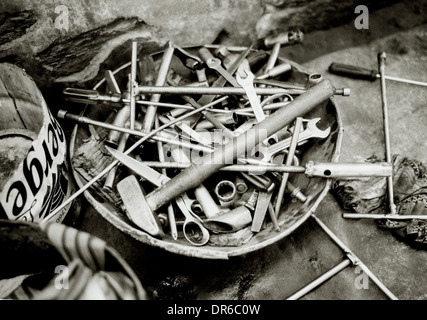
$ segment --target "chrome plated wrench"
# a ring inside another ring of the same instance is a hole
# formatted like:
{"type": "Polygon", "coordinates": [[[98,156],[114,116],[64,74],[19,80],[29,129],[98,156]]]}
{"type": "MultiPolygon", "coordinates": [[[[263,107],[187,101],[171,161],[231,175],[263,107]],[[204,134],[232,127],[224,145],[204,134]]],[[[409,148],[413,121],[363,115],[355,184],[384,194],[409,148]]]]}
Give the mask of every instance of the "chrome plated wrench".
{"type": "MultiPolygon", "coordinates": [[[[298,143],[299,144],[311,138],[317,138],[321,139],[326,138],[330,134],[331,128],[329,127],[324,130],[320,130],[316,125],[322,118],[313,118],[307,122],[306,129],[299,134],[298,143]]],[[[292,137],[289,137],[267,147],[267,154],[262,161],[269,161],[275,155],[280,152],[289,147],[291,143],[292,137]]]]}

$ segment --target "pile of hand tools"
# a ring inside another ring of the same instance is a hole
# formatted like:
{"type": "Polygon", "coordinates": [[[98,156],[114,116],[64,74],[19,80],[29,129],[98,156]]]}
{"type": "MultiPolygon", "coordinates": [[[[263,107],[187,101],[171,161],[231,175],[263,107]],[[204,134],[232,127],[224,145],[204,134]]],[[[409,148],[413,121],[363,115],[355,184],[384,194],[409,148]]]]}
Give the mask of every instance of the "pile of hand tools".
{"type": "Polygon", "coordinates": [[[232,48],[216,45],[185,49],[171,42],[158,55],[138,56],[137,43],[133,41],[131,62],[125,65],[126,79],[116,79],[115,74],[109,70],[105,76],[105,91],[70,88],[63,90],[67,100],[87,104],[92,108],[100,108],[108,115],[101,120],[61,110],[57,116],[88,126],[91,139],[97,143],[96,148],[86,145],[86,151],[102,149],[97,158],[87,154],[80,164],[89,159],[96,169],[85,176],[86,184],[76,193],[76,197],[95,185],[99,193],[117,206],[133,224],[154,238],[164,238],[182,241],[194,246],[205,246],[214,235],[237,236],[256,234],[270,226],[271,230],[279,233],[282,225],[278,219],[289,203],[305,203],[312,200],[312,196],[292,182],[292,175],[323,178],[377,176],[388,177],[392,174],[391,163],[341,163],[311,159],[301,164],[301,156],[316,142],[330,137],[331,127],[319,128],[320,117],[304,118],[334,95],[349,95],[349,88],[338,89],[320,74],[308,74],[295,81],[290,82],[293,66],[278,59],[280,41],[269,45],[272,53],[252,48],[232,48]],[[121,91],[119,83],[126,83],[126,89],[121,91]]]}

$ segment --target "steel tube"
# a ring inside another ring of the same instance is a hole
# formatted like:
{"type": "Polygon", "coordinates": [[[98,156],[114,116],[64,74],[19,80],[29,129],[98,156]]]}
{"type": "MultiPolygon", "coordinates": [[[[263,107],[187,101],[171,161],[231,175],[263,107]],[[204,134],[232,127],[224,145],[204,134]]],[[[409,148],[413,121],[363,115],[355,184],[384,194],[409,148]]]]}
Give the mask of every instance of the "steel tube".
{"type": "Polygon", "coordinates": [[[167,203],[182,193],[195,187],[223,167],[231,163],[241,155],[246,152],[251,150],[262,141],[261,139],[272,135],[290,123],[297,117],[305,114],[320,104],[328,99],[334,94],[335,90],[334,86],[329,80],[325,80],[307,90],[305,94],[299,96],[284,108],[280,109],[261,122],[255,125],[253,128],[238,136],[224,145],[217,148],[211,153],[200,158],[200,163],[192,163],[191,165],[161,187],[156,189],[146,196],[146,200],[150,207],[155,210],[167,203]]]}
{"type": "MultiPolygon", "coordinates": [[[[378,63],[380,76],[381,90],[382,105],[383,117],[384,137],[385,141],[385,155],[387,163],[392,163],[390,147],[389,123],[388,118],[388,110],[386,93],[385,74],[385,62],[386,56],[385,52],[383,52],[378,54],[378,63]]],[[[391,174],[387,179],[387,186],[390,214],[397,214],[396,210],[396,206],[394,203],[393,178],[391,174]]]]}
{"type": "Polygon", "coordinates": [[[313,290],[318,287],[331,278],[340,272],[352,263],[349,259],[345,259],[340,263],[332,268],[328,271],[316,279],[312,282],[301,289],[287,298],[286,300],[297,300],[299,299],[313,290]]]}
{"type": "Polygon", "coordinates": [[[130,82],[129,86],[130,96],[130,127],[133,131],[135,125],[136,113],[136,105],[135,103],[136,99],[134,90],[136,86],[136,82],[137,62],[137,42],[133,40],[132,45],[131,67],[130,82]]]}

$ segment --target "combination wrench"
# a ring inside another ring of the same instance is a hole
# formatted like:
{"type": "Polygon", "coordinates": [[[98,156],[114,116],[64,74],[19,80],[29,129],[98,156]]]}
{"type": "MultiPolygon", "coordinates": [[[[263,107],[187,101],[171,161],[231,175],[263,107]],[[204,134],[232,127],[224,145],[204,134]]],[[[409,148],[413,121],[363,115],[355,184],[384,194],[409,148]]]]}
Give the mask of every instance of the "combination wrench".
{"type": "Polygon", "coordinates": [[[263,121],[266,117],[263,110],[261,105],[260,100],[256,92],[254,87],[253,82],[255,78],[254,74],[246,68],[239,68],[239,69],[236,75],[237,82],[244,90],[246,94],[249,101],[250,105],[253,110],[257,122],[263,121]],[[245,74],[247,76],[242,78],[241,74],[245,74]]]}
{"type": "MultiPolygon", "coordinates": [[[[324,130],[320,130],[316,125],[322,118],[313,118],[307,122],[306,129],[299,133],[298,142],[299,146],[303,142],[311,138],[318,138],[323,139],[327,137],[330,133],[331,129],[330,127],[324,130]]],[[[276,154],[286,149],[291,145],[292,137],[289,137],[267,147],[267,153],[264,157],[263,161],[268,161],[272,159],[276,154]]]]}

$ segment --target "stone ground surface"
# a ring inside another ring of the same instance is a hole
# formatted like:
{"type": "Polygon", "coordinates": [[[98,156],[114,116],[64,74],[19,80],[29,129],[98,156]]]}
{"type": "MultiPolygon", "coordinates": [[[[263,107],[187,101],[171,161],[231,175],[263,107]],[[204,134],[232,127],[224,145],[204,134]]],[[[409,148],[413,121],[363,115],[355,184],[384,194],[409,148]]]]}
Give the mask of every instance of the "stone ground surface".
{"type": "MultiPolygon", "coordinates": [[[[137,273],[145,287],[155,299],[262,299],[280,300],[284,299],[343,260],[344,254],[311,219],[282,241],[260,251],[225,261],[215,261],[179,256],[150,247],[132,239],[104,221],[96,211],[89,207],[83,213],[79,228],[103,239],[118,251],[137,273]]],[[[302,45],[284,49],[280,54],[302,64],[314,72],[318,72],[331,79],[337,88],[348,87],[352,89],[350,97],[335,97],[343,118],[344,136],[340,161],[360,161],[372,155],[383,156],[384,152],[380,83],[346,78],[329,74],[327,70],[331,62],[340,62],[377,69],[377,52],[383,51],[387,53],[386,74],[395,76],[427,82],[427,35],[426,12],[418,13],[408,7],[397,7],[393,10],[383,10],[370,16],[370,30],[355,30],[352,20],[348,25],[308,35],[302,45]]],[[[420,300],[427,299],[427,279],[424,274],[427,263],[427,251],[414,249],[396,239],[390,232],[378,228],[374,220],[351,220],[342,218],[343,211],[329,193],[315,213],[370,269],[399,299],[420,300]]],[[[423,162],[427,162],[427,111],[426,106],[427,92],[425,87],[387,81],[387,89],[392,153],[405,155],[423,162]]],[[[355,284],[361,271],[353,267],[348,268],[302,299],[388,299],[374,283],[370,281],[367,289],[357,289],[355,284]]]]}

